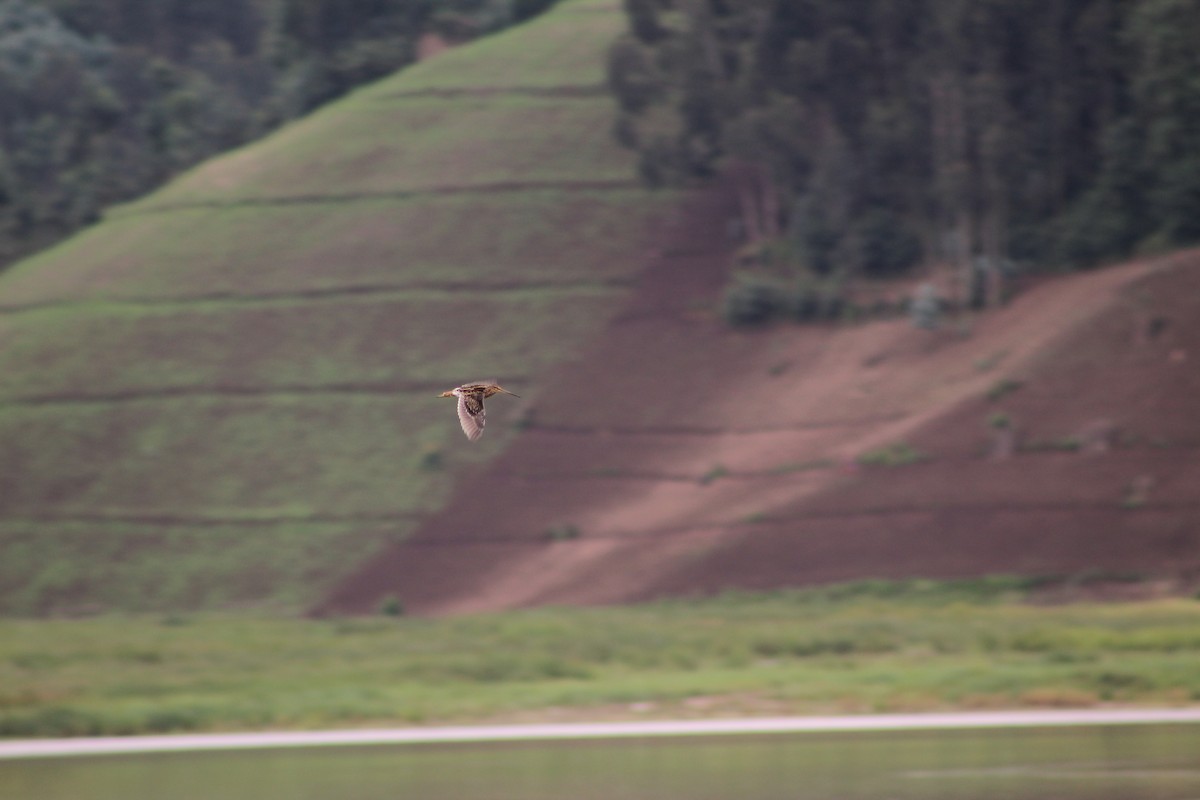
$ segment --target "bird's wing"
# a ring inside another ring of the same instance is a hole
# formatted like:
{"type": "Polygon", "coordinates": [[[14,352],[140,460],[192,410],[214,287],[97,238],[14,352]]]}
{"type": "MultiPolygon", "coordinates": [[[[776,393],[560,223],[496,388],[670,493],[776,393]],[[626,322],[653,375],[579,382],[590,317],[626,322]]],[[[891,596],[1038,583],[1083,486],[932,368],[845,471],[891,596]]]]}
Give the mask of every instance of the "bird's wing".
{"type": "Polygon", "coordinates": [[[461,426],[468,439],[472,441],[479,439],[483,432],[486,419],[486,414],[483,403],[482,392],[476,393],[459,393],[457,409],[461,426]]]}

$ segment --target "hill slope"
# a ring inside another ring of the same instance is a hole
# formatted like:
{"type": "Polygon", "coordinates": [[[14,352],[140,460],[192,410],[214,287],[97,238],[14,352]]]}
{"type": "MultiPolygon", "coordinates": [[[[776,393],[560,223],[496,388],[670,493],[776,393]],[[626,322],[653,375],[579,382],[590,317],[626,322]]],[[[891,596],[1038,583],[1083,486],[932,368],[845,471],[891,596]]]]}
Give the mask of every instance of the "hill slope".
{"type": "Polygon", "coordinates": [[[905,320],[736,332],[696,309],[715,308],[725,259],[722,221],[732,213],[728,199],[716,192],[696,203],[626,309],[577,361],[561,366],[533,410],[534,425],[486,473],[459,486],[445,509],[340,586],[317,612],[368,611],[381,595],[395,595],[416,613],[444,614],[545,604],[627,602],[665,595],[755,589],[873,577],[957,577],[1002,572],[1043,575],[1137,573],[1193,584],[1200,576],[1199,427],[1194,412],[1200,376],[1191,362],[1200,354],[1200,258],[1195,252],[1032,284],[1011,305],[973,320],[967,336],[955,324],[934,332],[916,330],[905,320]],[[1007,420],[1012,434],[997,431],[997,420],[1007,420]]]}
{"type": "Polygon", "coordinates": [[[607,603],[659,596],[880,576],[1137,571],[1191,582],[1200,570],[1200,508],[1197,504],[1196,354],[1200,351],[1198,256],[1193,253],[1030,285],[1010,306],[973,321],[971,333],[914,331],[904,319],[849,326],[730,331],[711,313],[725,277],[733,203],[721,187],[693,196],[679,217],[680,196],[639,189],[628,157],[610,142],[611,105],[602,88],[603,50],[625,24],[617,0],[570,0],[536,22],[446,54],[367,88],[263,141],[213,161],[0,278],[0,610],[27,613],[92,608],[151,609],[241,606],[371,612],[391,594],[417,613],[449,613],[550,603],[607,603]],[[449,403],[432,395],[464,380],[498,377],[525,399],[492,404],[489,434],[475,447],[464,441],[449,403]],[[1011,422],[1011,436],[988,427],[997,418],[1011,422]]]}
{"type": "Polygon", "coordinates": [[[496,404],[492,429],[478,447],[464,447],[452,407],[432,394],[466,380],[498,376],[519,393],[599,329],[621,301],[674,197],[637,187],[629,157],[610,141],[611,104],[603,87],[603,52],[625,23],[616,0],[575,0],[524,26],[437,57],[364,89],[259,142],[202,165],[153,195],[110,212],[104,222],[4,273],[0,287],[0,610],[40,613],[83,606],[124,609],[248,605],[302,608],[364,558],[408,531],[447,497],[457,475],[503,450],[522,406],[496,404]]]}

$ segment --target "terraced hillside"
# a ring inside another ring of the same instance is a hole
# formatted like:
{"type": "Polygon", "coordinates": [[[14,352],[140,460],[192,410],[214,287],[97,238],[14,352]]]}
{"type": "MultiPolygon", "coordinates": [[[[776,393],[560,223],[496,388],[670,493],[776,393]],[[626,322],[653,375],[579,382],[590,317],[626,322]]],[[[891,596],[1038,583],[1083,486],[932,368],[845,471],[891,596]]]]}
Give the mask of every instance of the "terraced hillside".
{"type": "Polygon", "coordinates": [[[604,49],[625,24],[617,0],[568,0],[538,20],[428,61],[368,87],[261,141],[202,165],[151,196],[108,213],[104,222],[0,275],[0,610],[15,612],[232,606],[304,607],[350,570],[444,504],[455,478],[496,456],[515,434],[522,405],[495,403],[488,437],[467,447],[449,403],[432,395],[465,380],[498,377],[519,394],[537,395],[545,372],[596,333],[619,306],[676,197],[638,188],[629,157],[610,141],[611,103],[603,88],[604,49]]]}
{"type": "Polygon", "coordinates": [[[727,271],[735,204],[721,186],[688,197],[639,189],[629,157],[610,142],[611,104],[602,88],[605,47],[625,25],[618,0],[568,0],[533,23],[445,54],[369,87],[260,142],[203,165],[150,197],[111,212],[104,222],[0,277],[0,611],[22,613],[244,606],[321,612],[376,612],[389,597],[415,613],[454,613],[555,603],[607,603],[735,588],[757,589],[869,577],[954,577],[996,572],[1151,576],[1176,590],[1200,583],[1200,460],[1195,398],[1200,395],[1200,256],[1194,251],[1028,285],[1010,306],[930,333],[897,318],[858,324],[730,330],[714,314],[727,271]],[[468,445],[440,389],[493,376],[524,396],[491,403],[488,436],[468,445]]]}

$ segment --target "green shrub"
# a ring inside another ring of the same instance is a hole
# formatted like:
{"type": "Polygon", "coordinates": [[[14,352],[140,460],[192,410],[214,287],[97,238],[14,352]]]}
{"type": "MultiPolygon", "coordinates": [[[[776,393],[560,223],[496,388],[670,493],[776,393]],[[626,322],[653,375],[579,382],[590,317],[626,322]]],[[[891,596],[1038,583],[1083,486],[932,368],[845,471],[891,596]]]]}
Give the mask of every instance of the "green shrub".
{"type": "Polygon", "coordinates": [[[797,322],[832,321],[854,321],[864,315],[867,310],[852,303],[846,298],[845,283],[839,276],[818,277],[810,270],[799,265],[789,257],[779,256],[771,247],[764,248],[765,262],[774,272],[769,274],[746,272],[735,274],[722,299],[722,315],[729,324],[736,326],[760,325],[775,319],[790,319],[797,322]]]}
{"type": "Polygon", "coordinates": [[[1008,350],[1001,350],[979,359],[975,361],[974,365],[976,370],[981,373],[989,371],[996,367],[1008,354],[1008,350]]]}
{"type": "Polygon", "coordinates": [[[996,412],[988,416],[987,424],[991,428],[997,430],[1005,430],[1011,428],[1012,424],[1011,417],[1006,413],[1002,412],[996,412]]]}
{"type": "Polygon", "coordinates": [[[419,459],[419,466],[421,470],[433,472],[442,469],[443,465],[443,453],[439,446],[432,445],[427,445],[422,450],[419,459]]]}
{"type": "Polygon", "coordinates": [[[722,302],[722,316],[732,326],[745,326],[760,325],[785,312],[789,306],[789,299],[786,292],[776,281],[758,276],[742,275],[735,276],[734,281],[725,292],[722,302]]]}
{"type": "Polygon", "coordinates": [[[811,283],[801,280],[787,298],[787,304],[786,313],[794,320],[800,322],[814,321],[820,318],[823,305],[822,296],[818,288],[811,283]]]}
{"type": "Polygon", "coordinates": [[[551,526],[545,530],[545,537],[552,541],[568,541],[576,539],[580,537],[581,531],[576,525],[563,523],[551,526]]]}
{"type": "Polygon", "coordinates": [[[989,388],[986,395],[988,400],[995,401],[1019,389],[1024,385],[1023,381],[1006,378],[998,381],[989,388]]]}
{"type": "Polygon", "coordinates": [[[518,431],[523,431],[532,428],[536,425],[536,409],[529,407],[525,407],[512,422],[512,428],[518,431]]]}
{"type": "Polygon", "coordinates": [[[379,605],[379,613],[386,616],[395,617],[403,616],[405,612],[402,601],[397,597],[393,595],[388,595],[382,599],[379,605]]]}
{"type": "Polygon", "coordinates": [[[891,445],[866,452],[858,457],[858,462],[863,465],[876,466],[897,466],[915,463],[927,459],[927,455],[903,442],[899,442],[891,445]]]}

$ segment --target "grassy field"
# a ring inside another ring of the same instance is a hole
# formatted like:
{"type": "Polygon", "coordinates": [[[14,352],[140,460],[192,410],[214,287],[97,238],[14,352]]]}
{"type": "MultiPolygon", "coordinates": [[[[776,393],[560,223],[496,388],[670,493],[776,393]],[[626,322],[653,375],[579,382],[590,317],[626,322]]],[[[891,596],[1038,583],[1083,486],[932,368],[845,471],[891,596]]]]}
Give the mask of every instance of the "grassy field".
{"type": "Polygon", "coordinates": [[[388,102],[346,101],[316,113],[270,137],[198,167],[136,205],[137,211],[201,203],[307,198],[355,198],[363,195],[455,190],[515,182],[536,184],[589,181],[635,182],[628,152],[614,146],[610,124],[597,124],[611,117],[614,103],[608,97],[563,98],[492,95],[477,97],[465,95],[451,99],[397,97],[388,102]],[[398,139],[385,138],[388,131],[398,139]]]}
{"type": "Polygon", "coordinates": [[[0,306],[23,306],[111,299],[182,301],[196,297],[281,295],[372,288],[399,290],[436,284],[460,284],[482,288],[528,284],[568,284],[628,280],[640,265],[632,256],[655,232],[679,196],[669,192],[653,193],[632,189],[536,189],[520,191],[367,198],[343,201],[202,207],[144,214],[123,212],[8,270],[0,287],[0,306]]]}
{"type": "Polygon", "coordinates": [[[277,394],[263,398],[182,398],[168,401],[78,404],[68,408],[12,408],[0,413],[0,426],[19,428],[30,449],[14,452],[12,463],[28,480],[17,481],[5,498],[10,514],[33,516],[39,508],[47,516],[100,513],[218,516],[237,515],[263,516],[278,508],[298,505],[316,515],[370,514],[427,508],[429,487],[401,480],[410,472],[417,478],[425,444],[436,444],[457,420],[444,404],[439,415],[413,398],[334,393],[330,396],[277,394]],[[351,414],[362,423],[352,431],[339,429],[338,419],[351,414]],[[116,456],[128,462],[124,470],[104,470],[105,460],[116,456]],[[56,481],[62,497],[55,505],[47,502],[56,481]],[[179,462],[173,469],[162,469],[161,462],[179,462]],[[407,424],[415,418],[428,424],[417,426],[407,424]]]}
{"type": "Polygon", "coordinates": [[[259,141],[207,162],[149,196],[105,212],[103,221],[0,274],[0,613],[70,613],[76,609],[264,609],[300,613],[340,576],[439,507],[459,474],[497,455],[516,432],[521,403],[489,407],[494,424],[480,444],[465,448],[451,404],[433,392],[465,381],[498,378],[535,403],[542,374],[585,343],[621,306],[680,197],[638,188],[632,155],[612,140],[613,105],[603,88],[606,49],[626,24],[616,0],[569,0],[525,25],[462,47],[372,84],[259,141]]]}
{"type": "MultiPolygon", "coordinates": [[[[5,584],[8,607],[18,613],[36,614],[45,610],[48,598],[76,598],[76,610],[103,608],[148,609],[159,607],[254,607],[269,611],[262,598],[264,582],[277,586],[270,599],[276,610],[285,611],[307,602],[311,592],[323,590],[343,575],[325,567],[314,569],[328,553],[350,551],[366,558],[375,547],[403,534],[414,523],[403,518],[370,520],[355,519],[315,521],[301,515],[290,520],[283,509],[276,518],[246,519],[102,520],[5,520],[0,527],[5,543],[4,558],[0,563],[0,581],[5,584]],[[70,553],[72,558],[58,558],[47,564],[46,556],[70,553]]],[[[143,627],[143,621],[129,621],[135,627],[143,627]]]]}
{"type": "Polygon", "coordinates": [[[530,38],[520,26],[481,41],[471,48],[462,48],[442,53],[437,60],[417,65],[403,75],[362,90],[363,97],[394,94],[399,92],[476,90],[480,88],[553,89],[564,86],[579,87],[601,86],[605,81],[605,46],[625,30],[625,20],[617,13],[620,4],[614,0],[577,0],[557,6],[554,13],[537,20],[537,36],[530,38]],[[480,64],[487,64],[488,81],[479,81],[480,64]]]}
{"type": "Polygon", "coordinates": [[[962,582],[867,582],[812,590],[596,609],[554,609],[440,620],[410,619],[402,616],[317,620],[205,614],[0,622],[0,735],[35,736],[516,720],[541,720],[1061,706],[1087,707],[1105,703],[1180,704],[1200,702],[1200,602],[1193,598],[1122,604],[1031,605],[1039,584],[1032,580],[997,578],[962,582]]]}
{"type": "Polygon", "coordinates": [[[498,364],[521,364],[520,373],[506,372],[509,380],[530,375],[568,354],[568,347],[610,315],[616,289],[609,287],[572,288],[542,287],[507,291],[495,297],[466,297],[440,290],[338,295],[319,300],[207,301],[172,307],[105,303],[29,311],[7,321],[7,345],[0,353],[0,369],[5,375],[0,402],[44,397],[103,398],[119,394],[231,388],[262,392],[303,387],[309,391],[363,384],[378,390],[444,382],[452,375],[486,375],[498,364]],[[89,349],[71,347],[79,341],[89,341],[89,349]],[[49,371],[43,366],[52,360],[60,368],[49,371]],[[473,321],[468,328],[460,324],[464,315],[473,321]]]}

